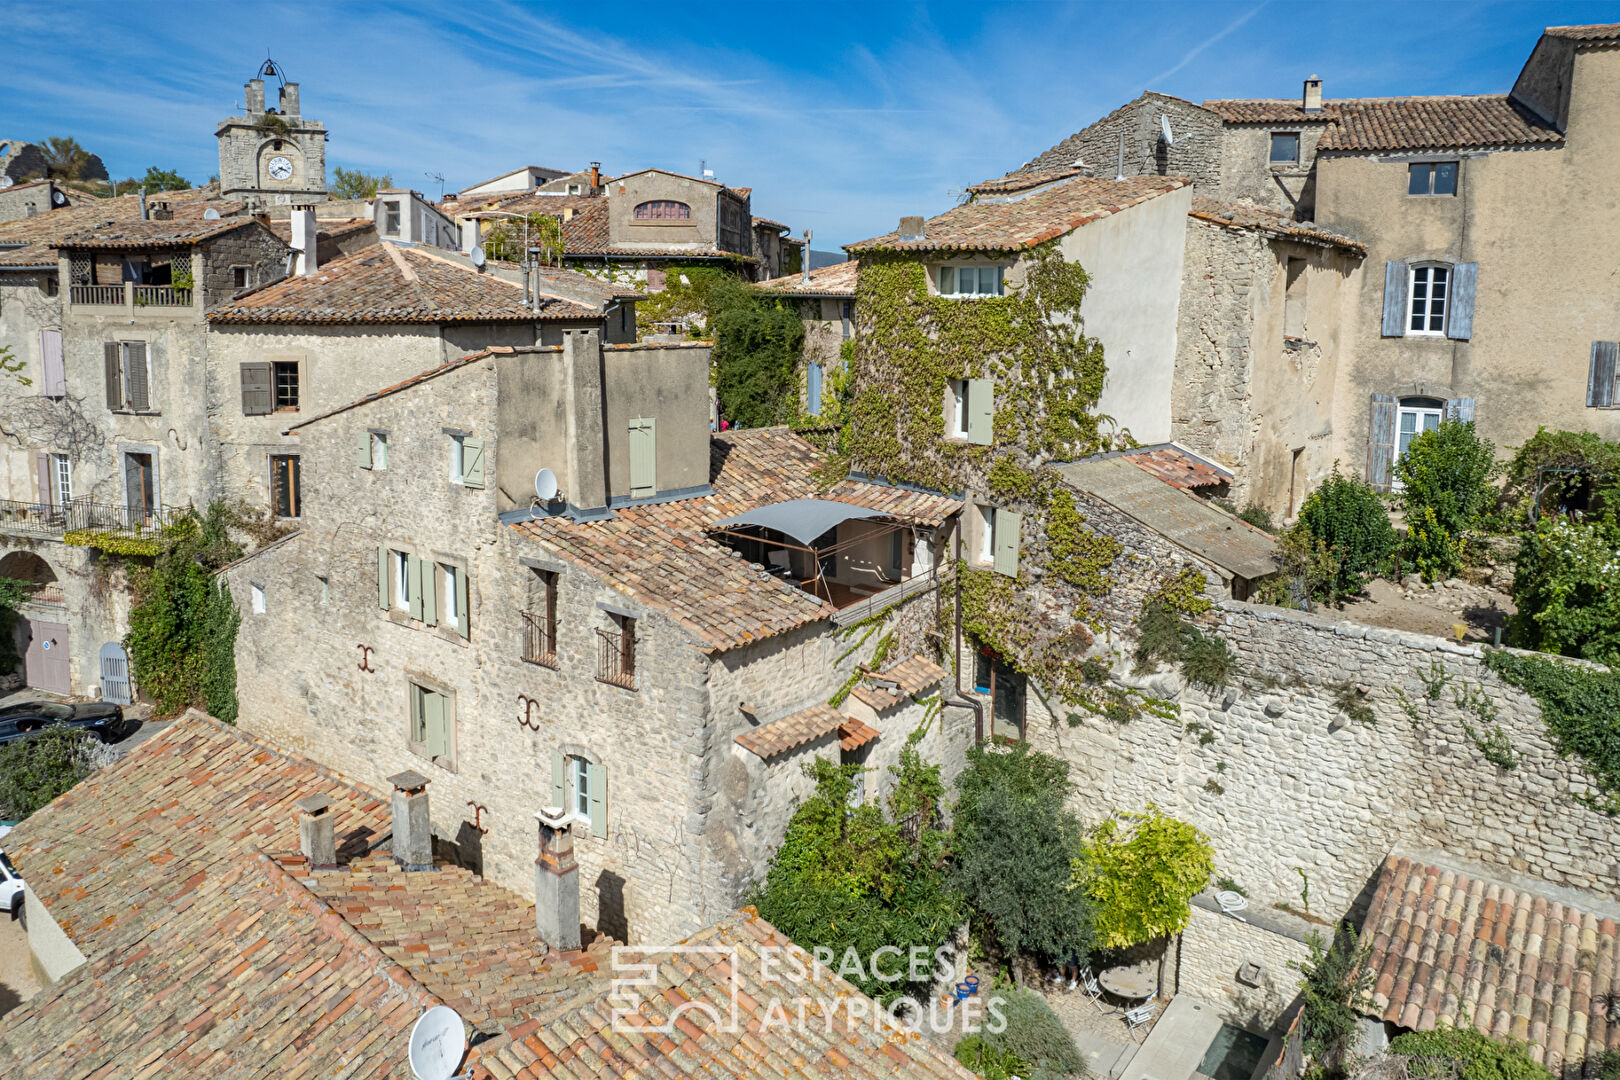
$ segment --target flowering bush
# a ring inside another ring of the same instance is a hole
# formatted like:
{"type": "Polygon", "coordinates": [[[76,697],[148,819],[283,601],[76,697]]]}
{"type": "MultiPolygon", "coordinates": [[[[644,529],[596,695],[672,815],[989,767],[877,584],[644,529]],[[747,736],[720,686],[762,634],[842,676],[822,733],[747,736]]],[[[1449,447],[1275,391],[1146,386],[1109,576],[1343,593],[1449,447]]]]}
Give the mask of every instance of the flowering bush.
{"type": "Polygon", "coordinates": [[[1620,528],[1611,518],[1582,522],[1565,517],[1541,518],[1534,530],[1523,537],[1515,569],[1513,597],[1518,613],[1509,621],[1511,640],[1521,647],[1579,657],[1611,665],[1620,662],[1620,528]]]}

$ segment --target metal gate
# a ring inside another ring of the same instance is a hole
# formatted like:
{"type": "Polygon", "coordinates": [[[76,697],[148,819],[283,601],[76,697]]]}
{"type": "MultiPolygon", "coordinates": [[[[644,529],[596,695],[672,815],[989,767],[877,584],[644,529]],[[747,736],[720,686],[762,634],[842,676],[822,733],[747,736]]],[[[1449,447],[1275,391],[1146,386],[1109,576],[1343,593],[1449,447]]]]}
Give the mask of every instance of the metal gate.
{"type": "Polygon", "coordinates": [[[25,654],[25,678],[29,687],[65,695],[71,693],[71,682],[68,643],[68,626],[61,624],[28,620],[29,640],[25,654]]]}
{"type": "Polygon", "coordinates": [[[102,700],[122,705],[128,705],[134,703],[127,652],[119,642],[108,642],[101,647],[99,657],[101,692],[102,700]]]}

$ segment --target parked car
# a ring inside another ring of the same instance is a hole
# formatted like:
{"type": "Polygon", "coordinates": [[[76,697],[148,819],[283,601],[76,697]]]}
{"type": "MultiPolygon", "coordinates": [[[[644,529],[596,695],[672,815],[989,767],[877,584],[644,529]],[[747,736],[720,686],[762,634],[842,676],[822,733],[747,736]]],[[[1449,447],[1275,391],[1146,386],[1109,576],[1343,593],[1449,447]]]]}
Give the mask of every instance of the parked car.
{"type": "Polygon", "coordinates": [[[0,745],[32,737],[49,726],[63,725],[92,733],[104,742],[113,742],[130,734],[138,724],[125,716],[121,705],[99,702],[68,705],[43,701],[35,701],[0,707],[0,745]]]}
{"type": "Polygon", "coordinates": [[[8,912],[13,919],[18,917],[22,909],[24,901],[24,888],[22,879],[3,851],[0,851],[0,909],[8,912]]]}

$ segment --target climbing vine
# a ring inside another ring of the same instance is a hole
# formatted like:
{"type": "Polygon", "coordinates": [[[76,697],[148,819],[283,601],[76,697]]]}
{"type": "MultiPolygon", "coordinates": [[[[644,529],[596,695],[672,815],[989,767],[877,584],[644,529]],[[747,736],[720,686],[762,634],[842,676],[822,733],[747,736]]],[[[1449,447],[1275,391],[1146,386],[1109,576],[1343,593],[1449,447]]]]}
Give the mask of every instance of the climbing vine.
{"type": "MultiPolygon", "coordinates": [[[[1498,650],[1487,650],[1484,657],[1487,667],[1537,700],[1546,726],[1560,754],[1577,756],[1594,776],[1599,792],[1576,796],[1577,801],[1611,816],[1620,814],[1620,719],[1620,673],[1594,670],[1568,662],[1498,650]]],[[[1518,762],[1506,737],[1497,726],[1481,734],[1470,733],[1484,755],[1506,770],[1506,761],[1518,762]]],[[[1494,721],[1494,710],[1476,706],[1473,710],[1485,724],[1494,721]]],[[[1466,707],[1470,701],[1464,697],[1458,705],[1466,707]]]]}

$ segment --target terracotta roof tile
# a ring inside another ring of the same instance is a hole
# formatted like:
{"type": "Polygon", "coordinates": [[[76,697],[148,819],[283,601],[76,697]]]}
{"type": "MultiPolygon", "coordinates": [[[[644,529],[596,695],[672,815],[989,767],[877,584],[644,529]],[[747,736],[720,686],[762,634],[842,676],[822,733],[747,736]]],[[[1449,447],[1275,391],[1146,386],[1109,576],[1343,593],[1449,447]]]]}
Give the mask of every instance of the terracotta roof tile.
{"type": "Polygon", "coordinates": [[[1620,39],[1620,23],[1571,26],[1549,27],[1543,31],[1548,36],[1580,41],[1606,41],[1620,39]]]}
{"type": "Polygon", "coordinates": [[[858,265],[854,259],[840,263],[812,270],[808,284],[803,279],[802,274],[792,274],[770,279],[759,284],[760,288],[792,296],[824,296],[838,298],[853,298],[855,293],[858,265]]]}
{"type": "Polygon", "coordinates": [[[826,458],[796,434],[780,427],[729,432],[711,438],[710,483],[714,494],[618,509],[610,520],[579,522],[560,517],[521,522],[512,525],[552,550],[684,624],[709,649],[720,651],[772,636],[832,615],[834,608],[745,559],[705,531],[712,523],[768,503],[815,497],[857,504],[910,524],[938,525],[962,506],[958,499],[847,479],[818,495],[813,474],[826,458]]]}
{"type": "Polygon", "coordinates": [[[310,277],[289,277],[213,308],[208,314],[209,322],[236,324],[292,323],[297,324],[505,322],[599,319],[600,313],[575,302],[544,296],[537,312],[523,303],[522,286],[491,274],[481,274],[421,248],[400,246],[383,242],[323,265],[310,277]]]}
{"type": "Polygon", "coordinates": [[[894,665],[880,674],[867,676],[851,693],[878,712],[895,706],[938,685],[949,674],[941,666],[920,656],[913,656],[894,665]]]}
{"type": "Polygon", "coordinates": [[[846,718],[839,728],[840,746],[843,751],[853,751],[880,737],[880,731],[855,718],[846,718]]]}
{"type": "Polygon", "coordinates": [[[1010,201],[965,203],[925,222],[923,239],[902,239],[898,231],[845,246],[850,254],[884,251],[1014,251],[1030,248],[1087,224],[1188,185],[1188,181],[1180,177],[1143,176],[1117,181],[1077,176],[1046,189],[1010,201]]]}
{"type": "Polygon", "coordinates": [[[1220,201],[1195,193],[1189,213],[1190,217],[1226,227],[1251,230],[1275,237],[1337,247],[1354,254],[1365,255],[1365,245],[1360,242],[1316,227],[1310,223],[1299,223],[1279,213],[1258,207],[1220,201]]]}
{"type": "Polygon", "coordinates": [[[0,267],[34,267],[54,269],[58,266],[57,250],[53,245],[43,242],[35,242],[16,247],[0,247],[0,267]]]}
{"type": "Polygon", "coordinates": [[[846,720],[843,714],[827,703],[818,703],[784,718],[764,724],[737,735],[734,741],[763,759],[771,758],[808,743],[838,730],[846,720]]]}
{"type": "Polygon", "coordinates": [[[1299,99],[1210,100],[1203,106],[1216,112],[1229,124],[1299,124],[1322,123],[1330,125],[1318,142],[1318,151],[1363,151],[1561,144],[1564,136],[1506,95],[1477,95],[1346,99],[1324,101],[1321,113],[1305,113],[1299,99]]]}
{"type": "Polygon", "coordinates": [[[1229,482],[1233,479],[1233,474],[1174,446],[1158,446],[1123,452],[1120,456],[1169,484],[1188,491],[1229,482]]]}
{"type": "Polygon", "coordinates": [[[1620,950],[1617,946],[1615,921],[1508,884],[1391,854],[1382,866],[1362,935],[1372,948],[1368,963],[1374,974],[1373,1007],[1381,1018],[1418,1031],[1470,1023],[1492,1038],[1527,1041],[1531,1056],[1559,1075],[1581,1075],[1583,1064],[1592,1068],[1606,1049],[1620,1049],[1620,1025],[1608,1020],[1609,995],[1620,990],[1620,950]]]}
{"type": "Polygon", "coordinates": [[[1060,166],[1048,168],[1022,170],[997,178],[980,182],[965,189],[969,194],[982,195],[1004,194],[1020,191],[1069,178],[1087,175],[1087,171],[1073,166],[1060,166]]]}

